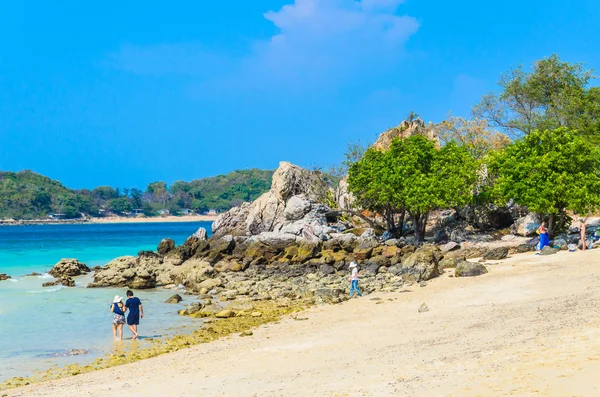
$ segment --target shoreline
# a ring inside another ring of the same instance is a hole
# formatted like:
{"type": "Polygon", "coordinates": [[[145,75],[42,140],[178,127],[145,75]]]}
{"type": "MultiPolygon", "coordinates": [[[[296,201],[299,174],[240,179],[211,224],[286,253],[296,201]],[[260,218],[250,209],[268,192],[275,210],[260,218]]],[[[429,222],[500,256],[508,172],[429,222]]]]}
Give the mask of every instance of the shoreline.
{"type": "Polygon", "coordinates": [[[39,225],[56,225],[79,224],[119,224],[142,223],[174,223],[197,222],[212,222],[218,217],[214,215],[197,215],[193,216],[177,216],[155,217],[135,217],[137,218],[123,217],[93,218],[62,220],[48,220],[44,219],[30,220],[0,220],[0,226],[16,226],[39,225]]]}
{"type": "MultiPolygon", "coordinates": [[[[112,380],[124,373],[133,374],[128,380],[128,396],[171,395],[187,395],[191,389],[197,394],[216,395],[307,396],[307,390],[322,396],[351,395],[359,391],[380,396],[405,394],[421,397],[433,395],[470,396],[538,393],[542,395],[598,395],[600,387],[593,383],[594,375],[600,367],[599,343],[594,336],[600,331],[600,323],[589,315],[600,301],[597,270],[600,250],[572,253],[562,251],[552,256],[535,256],[530,253],[513,255],[504,261],[486,263],[490,270],[488,274],[471,278],[454,278],[452,270],[430,281],[424,289],[414,283],[401,291],[376,293],[334,305],[321,305],[304,310],[301,318],[282,313],[283,319],[250,327],[254,333],[245,338],[235,335],[241,328],[223,327],[231,331],[213,342],[188,347],[190,341],[178,336],[161,355],[147,358],[139,352],[135,364],[117,358],[115,365],[127,365],[97,371],[92,368],[87,373],[79,367],[65,368],[63,375],[77,375],[2,392],[5,396],[121,395],[123,389],[106,389],[112,380]],[[416,310],[424,302],[430,307],[428,312],[420,313],[416,310]]],[[[206,329],[224,326],[235,318],[211,322],[206,329]]]]}

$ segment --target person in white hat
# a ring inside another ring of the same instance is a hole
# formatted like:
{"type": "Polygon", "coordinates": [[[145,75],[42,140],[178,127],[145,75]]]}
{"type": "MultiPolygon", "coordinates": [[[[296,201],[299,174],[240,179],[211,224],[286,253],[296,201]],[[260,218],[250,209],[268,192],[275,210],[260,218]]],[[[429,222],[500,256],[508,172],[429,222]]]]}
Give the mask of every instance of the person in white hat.
{"type": "Polygon", "coordinates": [[[357,292],[358,296],[362,297],[362,294],[358,286],[358,272],[357,265],[355,262],[351,262],[350,266],[349,266],[351,270],[351,275],[349,279],[351,283],[350,288],[350,298],[352,298],[353,294],[353,292],[357,292]]]}
{"type": "Polygon", "coordinates": [[[125,315],[126,309],[122,301],[123,298],[118,295],[116,295],[113,300],[113,303],[111,304],[110,311],[114,314],[112,327],[113,329],[113,335],[115,340],[123,340],[123,327],[125,323],[125,315]],[[117,338],[117,329],[119,332],[119,338],[117,338]]]}

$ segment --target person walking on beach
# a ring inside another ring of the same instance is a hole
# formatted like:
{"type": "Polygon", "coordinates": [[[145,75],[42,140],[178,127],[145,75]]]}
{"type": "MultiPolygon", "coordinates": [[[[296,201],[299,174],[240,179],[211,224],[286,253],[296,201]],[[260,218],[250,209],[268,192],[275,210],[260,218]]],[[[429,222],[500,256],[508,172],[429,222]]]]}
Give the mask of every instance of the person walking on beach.
{"type": "Polygon", "coordinates": [[[582,247],[582,251],[584,251],[587,249],[586,238],[586,226],[585,219],[580,217],[580,232],[582,247]]]}
{"type": "Polygon", "coordinates": [[[138,326],[140,321],[140,317],[142,318],[144,317],[144,313],[142,304],[139,298],[135,297],[132,291],[128,290],[126,294],[128,298],[125,305],[129,312],[127,316],[127,323],[130,330],[132,331],[134,340],[138,338],[138,326]]]}
{"type": "Polygon", "coordinates": [[[350,266],[349,266],[351,270],[351,275],[349,279],[351,283],[350,288],[350,298],[352,298],[353,294],[353,292],[357,292],[358,296],[362,297],[362,294],[358,286],[358,274],[357,265],[355,262],[351,262],[350,266]]]}
{"type": "Polygon", "coordinates": [[[115,340],[123,340],[123,326],[125,323],[125,318],[124,314],[126,309],[122,302],[122,297],[116,295],[113,300],[113,303],[111,304],[110,311],[114,314],[112,326],[113,330],[113,335],[115,340]],[[119,338],[117,338],[117,329],[119,334],[119,338]]]}
{"type": "Polygon", "coordinates": [[[538,246],[539,250],[538,255],[542,250],[545,246],[549,246],[549,235],[547,227],[545,222],[542,222],[540,226],[537,230],[537,232],[539,235],[539,244],[538,246]]]}

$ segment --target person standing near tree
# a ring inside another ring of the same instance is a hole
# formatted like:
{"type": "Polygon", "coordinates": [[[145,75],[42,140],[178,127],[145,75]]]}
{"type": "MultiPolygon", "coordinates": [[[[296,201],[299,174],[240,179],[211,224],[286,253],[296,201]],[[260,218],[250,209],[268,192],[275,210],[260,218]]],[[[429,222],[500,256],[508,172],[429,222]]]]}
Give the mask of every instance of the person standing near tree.
{"type": "Polygon", "coordinates": [[[580,216],[580,233],[582,245],[582,251],[584,251],[587,249],[586,238],[586,228],[585,219],[582,219],[580,216]]]}
{"type": "Polygon", "coordinates": [[[539,244],[538,246],[540,254],[542,250],[545,246],[549,246],[549,233],[545,222],[542,222],[540,226],[537,230],[537,232],[539,235],[539,244]]]}
{"type": "Polygon", "coordinates": [[[128,290],[126,294],[128,298],[124,306],[128,309],[127,322],[129,329],[132,331],[134,340],[138,338],[138,326],[140,321],[140,317],[142,318],[144,317],[144,313],[142,304],[139,298],[135,297],[132,291],[128,290]]]}

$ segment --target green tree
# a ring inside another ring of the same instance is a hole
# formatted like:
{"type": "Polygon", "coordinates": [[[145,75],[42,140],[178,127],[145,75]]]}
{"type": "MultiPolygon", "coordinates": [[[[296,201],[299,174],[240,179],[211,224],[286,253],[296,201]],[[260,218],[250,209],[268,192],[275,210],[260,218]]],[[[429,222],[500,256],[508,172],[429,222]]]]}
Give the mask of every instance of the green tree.
{"type": "Polygon", "coordinates": [[[126,212],[130,212],[133,210],[133,206],[129,199],[126,197],[121,197],[110,200],[109,205],[110,210],[116,213],[121,214],[126,212]]]}
{"type": "Polygon", "coordinates": [[[434,142],[422,136],[413,136],[403,140],[395,138],[387,152],[381,152],[372,148],[368,149],[362,159],[351,165],[348,179],[350,191],[357,197],[359,206],[385,214],[388,230],[394,230],[394,213],[407,211],[413,222],[415,234],[418,241],[424,240],[427,221],[431,211],[437,208],[447,208],[466,204],[472,197],[474,184],[476,177],[477,162],[467,149],[452,141],[438,150],[434,142]]]}
{"type": "Polygon", "coordinates": [[[142,201],[143,193],[140,189],[134,188],[132,188],[129,193],[132,203],[136,210],[137,209],[141,209],[142,207],[143,202],[142,201]]]}
{"type": "Polygon", "coordinates": [[[476,178],[477,162],[468,150],[454,142],[450,142],[440,149],[436,148],[434,142],[422,136],[413,136],[404,140],[394,139],[388,154],[391,158],[393,174],[392,186],[396,189],[400,200],[413,221],[416,239],[420,242],[424,240],[427,223],[431,211],[435,209],[450,208],[467,204],[472,199],[474,185],[476,178]]]}
{"type": "Polygon", "coordinates": [[[92,190],[92,195],[95,200],[102,202],[104,202],[118,197],[118,195],[117,191],[113,188],[109,186],[100,186],[92,190]]]}
{"type": "MultiPolygon", "coordinates": [[[[556,54],[534,63],[531,72],[525,72],[521,66],[503,75],[498,83],[502,91],[498,94],[491,93],[484,96],[482,100],[474,109],[475,116],[486,119],[494,126],[513,136],[527,135],[536,130],[555,129],[561,127],[576,128],[583,134],[593,131],[592,125],[597,127],[598,119],[582,119],[583,114],[598,114],[599,96],[596,89],[588,89],[589,81],[594,78],[592,70],[585,70],[582,64],[562,62],[556,54]]],[[[594,134],[593,139],[598,141],[598,134],[594,134]]]]}
{"type": "Polygon", "coordinates": [[[165,209],[167,201],[170,197],[170,193],[167,186],[165,182],[160,181],[156,182],[150,183],[147,187],[146,191],[150,196],[153,202],[162,204],[165,209]]]}
{"type": "Polygon", "coordinates": [[[595,212],[600,206],[600,149],[565,128],[554,130],[534,131],[522,139],[515,142],[502,151],[491,156],[488,166],[489,171],[493,179],[493,192],[500,202],[505,202],[511,199],[543,217],[549,216],[548,227],[551,236],[565,226],[567,209],[579,213],[595,212]]]}

